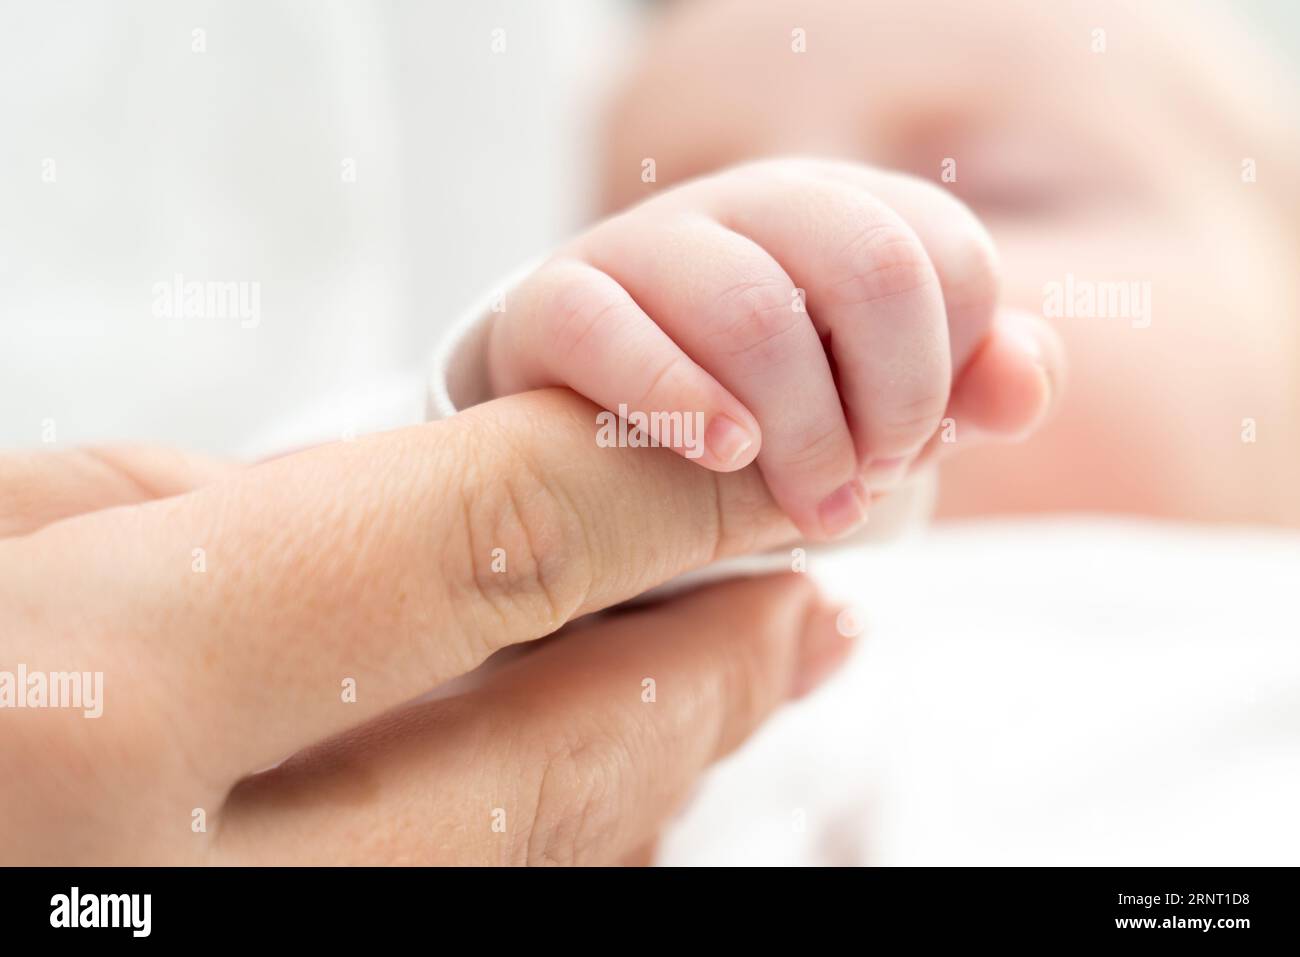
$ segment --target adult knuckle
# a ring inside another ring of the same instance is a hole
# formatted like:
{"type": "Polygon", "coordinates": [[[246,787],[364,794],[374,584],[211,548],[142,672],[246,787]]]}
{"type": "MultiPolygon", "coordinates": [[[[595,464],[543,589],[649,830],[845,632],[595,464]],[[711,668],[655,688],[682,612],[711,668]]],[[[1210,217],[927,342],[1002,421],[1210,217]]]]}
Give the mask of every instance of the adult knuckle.
{"type": "Polygon", "coordinates": [[[606,740],[560,736],[541,743],[529,772],[537,788],[532,813],[514,852],[515,861],[529,866],[568,865],[580,864],[597,857],[607,824],[616,809],[613,797],[618,773],[617,749],[606,740]]]}
{"type": "Polygon", "coordinates": [[[121,485],[134,491],[144,500],[160,497],[165,492],[149,476],[132,464],[132,455],[139,450],[123,444],[104,444],[87,446],[73,451],[87,472],[107,473],[121,485]]]}
{"type": "Polygon", "coordinates": [[[460,507],[466,554],[471,555],[471,574],[465,577],[476,607],[489,609],[496,614],[487,628],[479,621],[476,633],[488,635],[486,654],[505,644],[540,636],[558,628],[582,606],[590,591],[595,563],[581,514],[531,454],[506,438],[505,444],[514,448],[508,457],[478,462],[461,486],[460,507]]]}
{"type": "Polygon", "coordinates": [[[715,698],[722,703],[721,728],[719,732],[719,752],[729,751],[741,742],[763,719],[783,696],[790,680],[789,674],[793,647],[785,634],[773,627],[759,627],[750,633],[727,654],[718,675],[718,688],[715,698]]]}

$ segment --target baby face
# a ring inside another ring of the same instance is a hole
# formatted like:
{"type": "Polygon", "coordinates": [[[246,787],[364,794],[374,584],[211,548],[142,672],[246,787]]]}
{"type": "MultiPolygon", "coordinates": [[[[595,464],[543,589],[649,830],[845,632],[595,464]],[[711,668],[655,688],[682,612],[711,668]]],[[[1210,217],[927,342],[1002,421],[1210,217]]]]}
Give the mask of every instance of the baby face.
{"type": "Polygon", "coordinates": [[[1293,136],[1278,120],[1287,88],[1258,51],[1204,11],[1172,6],[1099,4],[1069,11],[1034,3],[888,2],[865,4],[724,1],[675,7],[650,41],[646,60],[612,110],[605,197],[617,209],[675,181],[758,156],[800,152],[854,158],[935,180],[969,204],[988,228],[1001,253],[1003,301],[1045,315],[1065,337],[1072,378],[1061,413],[1041,435],[1022,447],[958,456],[946,463],[943,508],[949,512],[1077,508],[1240,520],[1300,522],[1291,493],[1300,474],[1300,416],[1294,226],[1297,204],[1284,181],[1300,155],[1293,136]],[[644,185],[639,174],[645,157],[654,158],[658,182],[644,185]]]}

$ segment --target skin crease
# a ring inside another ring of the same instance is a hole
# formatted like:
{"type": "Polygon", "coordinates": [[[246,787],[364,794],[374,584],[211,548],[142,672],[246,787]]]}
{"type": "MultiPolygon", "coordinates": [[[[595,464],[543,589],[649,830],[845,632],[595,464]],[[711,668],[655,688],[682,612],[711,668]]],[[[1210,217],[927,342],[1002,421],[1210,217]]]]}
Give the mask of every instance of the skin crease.
{"type": "Polygon", "coordinates": [[[938,180],[944,157],[956,159],[957,181],[947,186],[968,203],[993,235],[1002,261],[1003,302],[1042,315],[1045,283],[1076,279],[1151,282],[1151,325],[1136,329],[1125,319],[1053,318],[1070,358],[1070,381],[1060,412],[1029,444],[972,451],[943,463],[939,515],[1091,510],[1208,521],[1300,524],[1300,338],[1295,229],[1300,206],[1287,175],[1300,161],[1294,132],[1279,124],[1295,97],[1287,78],[1214,7],[1091,3],[1076,8],[1021,2],[726,2],[670,5],[609,113],[604,208],[617,210],[681,179],[756,157],[797,154],[848,157],[938,180]],[[645,156],[656,160],[657,183],[643,185],[639,174],[645,156]],[[1242,157],[1256,159],[1259,182],[1242,183],[1242,157]],[[791,29],[805,30],[806,53],[791,52],[791,29]],[[1096,27],[1106,29],[1106,52],[1090,51],[1096,27]],[[1243,419],[1256,420],[1256,442],[1242,442],[1243,419]]]}
{"type": "Polygon", "coordinates": [[[0,860],[10,864],[277,863],[643,863],[663,821],[689,796],[703,768],[739,745],[772,710],[813,688],[842,662],[853,643],[807,576],[790,574],[734,580],[608,618],[584,619],[558,639],[539,642],[569,619],[615,604],[709,561],[790,542],[795,534],[753,469],[719,476],[662,449],[597,449],[590,434],[597,408],[566,390],[543,390],[484,404],[447,421],[331,444],[245,468],[148,448],[0,457],[0,663],[34,672],[103,671],[103,715],[93,720],[68,707],[0,711],[0,860]],[[519,654],[457,697],[411,704],[442,680],[463,674],[503,647],[519,654]],[[498,576],[472,560],[486,540],[505,548],[510,568],[498,576]],[[641,698],[647,674],[664,690],[652,708],[641,698]],[[356,678],[356,702],[340,699],[340,675],[356,678]],[[192,568],[192,548],[200,540],[207,550],[204,574],[192,568]],[[497,806],[508,813],[506,831],[490,828],[497,806]],[[206,830],[191,830],[193,809],[205,810],[206,830]],[[658,510],[627,508],[627,502],[656,502],[658,510]]]}

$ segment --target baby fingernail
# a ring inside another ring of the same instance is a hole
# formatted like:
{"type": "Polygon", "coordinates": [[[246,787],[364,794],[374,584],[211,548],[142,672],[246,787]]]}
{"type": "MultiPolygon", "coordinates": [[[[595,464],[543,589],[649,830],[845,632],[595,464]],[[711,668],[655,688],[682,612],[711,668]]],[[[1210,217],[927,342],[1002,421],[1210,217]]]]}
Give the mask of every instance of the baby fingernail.
{"type": "Polygon", "coordinates": [[[867,505],[869,501],[869,495],[861,479],[854,479],[826,497],[818,507],[818,516],[825,534],[829,538],[838,538],[857,528],[867,520],[867,505]]]}
{"type": "Polygon", "coordinates": [[[720,463],[730,465],[736,463],[754,443],[753,438],[748,430],[730,418],[724,415],[714,416],[707,429],[705,438],[707,446],[720,463]]]}

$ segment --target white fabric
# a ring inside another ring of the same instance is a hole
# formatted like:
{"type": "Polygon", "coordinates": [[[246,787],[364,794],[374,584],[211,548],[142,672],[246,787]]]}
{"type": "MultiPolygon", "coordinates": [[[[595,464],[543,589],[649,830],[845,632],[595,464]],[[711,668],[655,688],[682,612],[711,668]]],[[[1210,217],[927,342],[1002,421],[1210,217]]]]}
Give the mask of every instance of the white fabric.
{"type": "Polygon", "coordinates": [[[853,660],[821,690],[777,715],[749,744],[713,772],[662,846],[661,863],[874,864],[1294,865],[1300,858],[1300,781],[1300,534],[1078,519],[943,526],[914,542],[825,558],[810,569],[832,594],[858,602],[868,626],[853,660]]]}
{"type": "Polygon", "coordinates": [[[429,421],[447,418],[466,408],[492,399],[487,372],[487,341],[493,318],[493,307],[507,308],[509,292],[542,262],[539,258],[516,270],[486,293],[454,323],[435,352],[429,371],[427,413],[429,421]]]}

